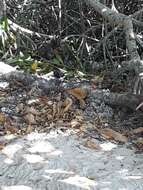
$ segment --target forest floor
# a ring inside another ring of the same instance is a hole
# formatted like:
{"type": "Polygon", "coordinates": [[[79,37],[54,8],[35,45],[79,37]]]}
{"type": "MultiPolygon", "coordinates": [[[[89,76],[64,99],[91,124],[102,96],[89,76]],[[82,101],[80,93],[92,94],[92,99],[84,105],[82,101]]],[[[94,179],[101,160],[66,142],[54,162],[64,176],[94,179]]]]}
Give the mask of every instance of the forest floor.
{"type": "MultiPolygon", "coordinates": [[[[10,75],[2,76],[0,80],[0,173],[0,189],[5,190],[15,190],[19,189],[26,190],[42,190],[46,189],[53,190],[75,189],[124,190],[130,190],[143,189],[143,141],[142,113],[136,117],[135,113],[127,113],[119,114],[122,112],[113,109],[102,102],[102,92],[109,93],[109,90],[95,88],[95,86],[87,81],[73,78],[71,81],[60,81],[56,79],[51,79],[50,76],[40,77],[19,73],[10,75]],[[88,93],[81,86],[87,86],[91,89],[88,93]]],[[[14,70],[14,68],[1,64],[1,75],[14,70]]]]}

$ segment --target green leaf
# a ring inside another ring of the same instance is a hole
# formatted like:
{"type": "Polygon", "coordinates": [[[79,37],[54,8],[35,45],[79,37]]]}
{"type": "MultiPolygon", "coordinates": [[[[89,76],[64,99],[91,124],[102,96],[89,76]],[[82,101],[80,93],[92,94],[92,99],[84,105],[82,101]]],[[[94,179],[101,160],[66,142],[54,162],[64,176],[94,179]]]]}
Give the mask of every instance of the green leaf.
{"type": "Polygon", "coordinates": [[[3,24],[2,24],[5,31],[7,32],[8,30],[8,21],[7,17],[4,17],[3,24]]]}
{"type": "Polygon", "coordinates": [[[56,58],[62,65],[63,63],[63,61],[60,55],[58,54],[56,54],[56,58]]]}
{"type": "Polygon", "coordinates": [[[60,61],[58,59],[54,58],[53,58],[52,62],[54,63],[52,64],[59,66],[60,65],[60,61]]]}

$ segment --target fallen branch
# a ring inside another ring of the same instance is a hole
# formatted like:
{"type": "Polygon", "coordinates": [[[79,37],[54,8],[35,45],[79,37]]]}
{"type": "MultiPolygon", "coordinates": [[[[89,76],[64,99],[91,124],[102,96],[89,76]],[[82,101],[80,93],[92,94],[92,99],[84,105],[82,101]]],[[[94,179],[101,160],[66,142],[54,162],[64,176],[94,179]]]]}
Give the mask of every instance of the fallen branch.
{"type": "Polygon", "coordinates": [[[51,39],[55,39],[56,36],[52,35],[49,35],[36,32],[30,30],[22,27],[17,24],[13,22],[9,19],[8,18],[8,22],[11,29],[16,32],[18,31],[22,34],[23,33],[25,33],[32,36],[36,35],[38,37],[45,37],[51,39]]]}

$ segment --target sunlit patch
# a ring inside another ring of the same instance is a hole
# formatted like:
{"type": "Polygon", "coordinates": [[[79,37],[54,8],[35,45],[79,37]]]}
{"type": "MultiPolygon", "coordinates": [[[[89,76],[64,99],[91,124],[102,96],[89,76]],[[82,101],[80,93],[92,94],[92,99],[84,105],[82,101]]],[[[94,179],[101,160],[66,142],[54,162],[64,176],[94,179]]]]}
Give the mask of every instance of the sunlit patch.
{"type": "Polygon", "coordinates": [[[129,179],[138,180],[143,179],[143,176],[137,176],[133,175],[135,176],[127,176],[123,178],[128,180],[129,179]]]}
{"type": "Polygon", "coordinates": [[[3,161],[7,164],[12,164],[14,161],[11,159],[7,158],[3,161]]]}
{"type": "Polygon", "coordinates": [[[45,141],[40,141],[42,142],[38,142],[34,143],[34,146],[33,144],[32,148],[27,149],[32,153],[41,152],[45,153],[43,152],[49,152],[49,153],[56,150],[54,148],[49,142],[45,141]]]}
{"type": "Polygon", "coordinates": [[[108,9],[104,8],[103,7],[102,12],[106,12],[107,10],[108,9]]]}
{"type": "Polygon", "coordinates": [[[12,134],[8,135],[6,135],[3,137],[7,140],[11,140],[16,138],[16,135],[12,134]]]}
{"type": "Polygon", "coordinates": [[[57,138],[58,135],[56,131],[52,131],[48,134],[47,138],[48,136],[48,139],[55,138],[57,138]]]}
{"type": "Polygon", "coordinates": [[[45,170],[46,173],[53,174],[58,174],[56,173],[63,174],[74,174],[74,172],[70,171],[65,171],[61,169],[57,169],[53,170],[55,169],[51,169],[49,170],[45,170]]]}
{"type": "Polygon", "coordinates": [[[42,175],[43,177],[49,180],[52,180],[52,177],[46,175],[42,175]]]}
{"type": "Polygon", "coordinates": [[[123,160],[124,158],[124,156],[116,156],[116,159],[119,160],[123,160]]]}
{"type": "Polygon", "coordinates": [[[63,152],[59,150],[55,150],[57,151],[54,151],[50,153],[48,153],[48,156],[59,156],[63,154],[63,152]]]}
{"type": "Polygon", "coordinates": [[[7,74],[8,73],[16,70],[16,68],[9,65],[5,63],[0,61],[0,74],[7,74]]]}
{"type": "Polygon", "coordinates": [[[41,156],[32,154],[33,155],[27,154],[26,153],[23,157],[28,161],[26,162],[32,163],[36,163],[44,161],[44,160],[41,156]]]}
{"type": "Polygon", "coordinates": [[[101,150],[107,151],[111,151],[112,149],[117,147],[117,145],[110,142],[106,142],[108,143],[104,143],[99,146],[103,149],[101,150]]]}
{"type": "Polygon", "coordinates": [[[0,88],[5,88],[9,86],[9,83],[7,82],[0,82],[0,88]]]}
{"type": "Polygon", "coordinates": [[[2,153],[6,154],[9,158],[13,158],[14,154],[19,150],[23,148],[21,147],[23,146],[16,144],[13,145],[9,145],[5,147],[4,148],[2,151],[2,153]]]}
{"type": "Polygon", "coordinates": [[[128,175],[126,174],[128,174],[128,170],[127,169],[123,169],[117,172],[120,174],[128,175]]]}
{"type": "Polygon", "coordinates": [[[139,34],[135,35],[140,38],[143,38],[143,36],[139,34]]]}
{"type": "Polygon", "coordinates": [[[27,186],[22,185],[18,185],[16,186],[1,186],[1,190],[32,190],[32,188],[27,186]]]}
{"type": "Polygon", "coordinates": [[[92,185],[92,187],[94,187],[98,185],[98,183],[85,177],[81,177],[77,175],[76,176],[67,178],[67,179],[62,180],[58,180],[65,183],[74,185],[80,187],[84,189],[90,190],[92,185]]]}
{"type": "Polygon", "coordinates": [[[135,39],[135,36],[133,32],[131,34],[130,32],[130,37],[133,39],[135,39]]]}
{"type": "MultiPolygon", "coordinates": [[[[139,76],[142,77],[143,76],[143,72],[139,73],[139,76]]],[[[143,61],[140,62],[143,64],[143,61]]]]}
{"type": "Polygon", "coordinates": [[[29,134],[28,134],[26,138],[27,140],[31,141],[41,139],[45,137],[45,133],[39,133],[41,134],[33,132],[29,134]]]}
{"type": "Polygon", "coordinates": [[[27,103],[30,105],[34,103],[38,103],[39,101],[39,99],[31,99],[30,101],[29,99],[27,103]]]}
{"type": "Polygon", "coordinates": [[[105,185],[109,185],[113,183],[109,181],[102,181],[104,182],[100,182],[105,185]]]}

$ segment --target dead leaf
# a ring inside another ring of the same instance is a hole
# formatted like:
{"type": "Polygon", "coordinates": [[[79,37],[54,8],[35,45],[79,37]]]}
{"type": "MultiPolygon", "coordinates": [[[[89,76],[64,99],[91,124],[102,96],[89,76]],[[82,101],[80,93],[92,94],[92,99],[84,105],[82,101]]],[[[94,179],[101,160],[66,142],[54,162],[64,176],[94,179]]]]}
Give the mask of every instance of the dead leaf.
{"type": "Polygon", "coordinates": [[[24,104],[22,103],[18,104],[16,107],[16,111],[19,112],[23,111],[24,107],[24,104]]]}
{"type": "Polygon", "coordinates": [[[5,130],[8,131],[13,134],[18,132],[18,129],[16,127],[12,126],[7,126],[6,125],[5,130]]]}
{"type": "Polygon", "coordinates": [[[58,119],[61,114],[62,110],[62,106],[63,102],[61,101],[60,100],[57,104],[57,117],[58,119]]]}
{"type": "Polygon", "coordinates": [[[53,113],[52,114],[54,119],[55,116],[57,111],[57,109],[56,102],[54,102],[52,106],[53,111],[52,109],[53,113]]]}
{"type": "Polygon", "coordinates": [[[7,144],[0,142],[0,150],[2,150],[5,146],[7,144]]]}
{"type": "Polygon", "coordinates": [[[85,147],[92,149],[100,150],[101,149],[99,145],[99,144],[96,143],[90,140],[87,140],[84,144],[85,147]]]}
{"type": "Polygon", "coordinates": [[[51,114],[47,113],[46,117],[49,121],[53,119],[53,116],[51,114]]]}
{"type": "Polygon", "coordinates": [[[26,114],[30,114],[30,113],[34,115],[39,115],[39,113],[34,107],[30,107],[28,105],[25,109],[24,113],[26,114]]]}
{"type": "Polygon", "coordinates": [[[31,133],[33,129],[31,125],[29,124],[26,130],[27,133],[31,133]]]}
{"type": "Polygon", "coordinates": [[[128,141],[127,137],[123,135],[120,133],[108,128],[107,128],[100,130],[101,135],[105,137],[107,139],[113,139],[120,142],[124,142],[124,143],[128,141]]]}
{"type": "Polygon", "coordinates": [[[79,100],[82,100],[86,98],[87,96],[87,91],[85,89],[81,88],[76,87],[78,88],[68,89],[66,90],[68,93],[72,95],[79,100]]]}
{"type": "Polygon", "coordinates": [[[136,134],[143,133],[143,127],[140,127],[131,131],[131,134],[136,134]]]}
{"type": "Polygon", "coordinates": [[[1,112],[0,115],[0,124],[4,124],[6,120],[6,115],[5,114],[1,112]]]}
{"type": "Polygon", "coordinates": [[[76,120],[72,120],[71,123],[71,127],[74,128],[78,128],[82,125],[81,124],[80,122],[76,120]]]}
{"type": "Polygon", "coordinates": [[[81,108],[85,108],[85,102],[82,98],[80,101],[79,99],[80,107],[81,108]]]}
{"type": "Polygon", "coordinates": [[[67,112],[70,108],[72,106],[73,102],[71,98],[67,97],[63,103],[64,108],[63,113],[67,112]]]}
{"type": "Polygon", "coordinates": [[[36,124],[35,117],[32,113],[31,113],[24,115],[24,117],[25,121],[29,124],[36,124]]]}

